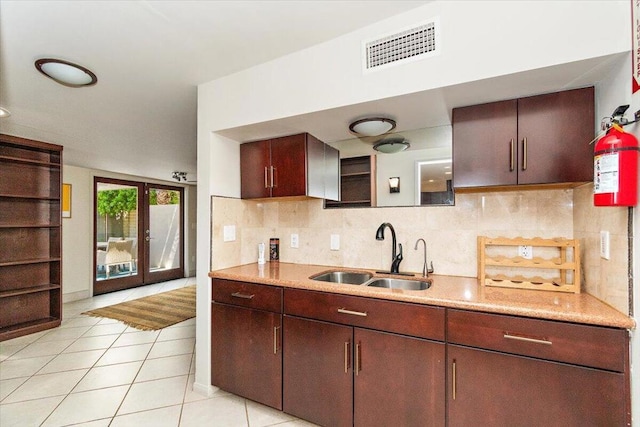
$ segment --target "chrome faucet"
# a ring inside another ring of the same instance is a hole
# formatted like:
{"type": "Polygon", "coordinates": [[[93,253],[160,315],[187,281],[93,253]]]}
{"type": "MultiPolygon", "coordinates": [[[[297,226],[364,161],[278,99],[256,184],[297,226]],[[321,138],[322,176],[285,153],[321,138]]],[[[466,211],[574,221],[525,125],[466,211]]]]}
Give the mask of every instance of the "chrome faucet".
{"type": "Polygon", "coordinates": [[[427,253],[426,242],[423,238],[419,238],[416,242],[414,249],[418,251],[418,245],[421,240],[424,246],[424,258],[423,269],[422,273],[423,277],[428,277],[428,273],[433,273],[434,269],[433,268],[433,263],[432,261],[429,269],[427,266],[427,253]]]}
{"type": "Polygon", "coordinates": [[[392,235],[392,256],[391,273],[399,273],[399,266],[403,258],[402,244],[399,244],[399,253],[396,252],[396,243],[397,243],[395,231],[393,227],[390,223],[382,223],[378,228],[376,232],[376,240],[384,240],[384,230],[387,226],[390,230],[392,235]]]}

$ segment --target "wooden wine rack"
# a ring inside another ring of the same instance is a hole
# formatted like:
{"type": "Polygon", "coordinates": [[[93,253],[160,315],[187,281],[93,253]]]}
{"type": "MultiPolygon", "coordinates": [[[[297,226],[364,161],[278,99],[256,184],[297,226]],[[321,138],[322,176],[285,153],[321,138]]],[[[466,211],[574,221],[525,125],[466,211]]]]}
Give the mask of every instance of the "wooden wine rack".
{"type": "Polygon", "coordinates": [[[533,238],[506,238],[502,237],[494,238],[478,236],[478,277],[482,286],[489,286],[552,291],[574,293],[580,293],[580,256],[579,241],[575,239],[555,238],[551,239],[533,238]],[[494,246],[513,251],[510,247],[531,246],[534,254],[545,248],[544,252],[556,252],[558,256],[549,258],[535,257],[529,260],[519,256],[491,255],[487,254],[487,248],[494,246]],[[531,277],[512,273],[530,269],[555,271],[559,276],[551,278],[537,276],[531,277]],[[506,270],[508,274],[487,274],[487,267],[494,271],[506,270]],[[568,272],[573,272],[569,276],[568,272]]]}

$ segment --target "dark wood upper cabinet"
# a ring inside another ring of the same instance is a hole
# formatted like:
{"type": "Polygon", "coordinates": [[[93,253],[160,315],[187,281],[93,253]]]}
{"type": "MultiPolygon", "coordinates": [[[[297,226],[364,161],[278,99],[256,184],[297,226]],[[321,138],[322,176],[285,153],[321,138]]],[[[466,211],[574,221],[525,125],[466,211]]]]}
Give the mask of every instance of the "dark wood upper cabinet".
{"type": "Polygon", "coordinates": [[[241,198],[246,199],[276,197],[305,196],[335,200],[339,197],[339,155],[335,155],[336,150],[309,134],[305,133],[266,140],[246,143],[240,145],[241,189],[241,198]]]}
{"type": "Polygon", "coordinates": [[[0,135],[0,341],[60,326],[62,315],[62,280],[61,276],[62,246],[61,202],[62,146],[5,135],[0,135]]]}
{"type": "Polygon", "coordinates": [[[593,157],[592,146],[588,144],[594,138],[594,87],[586,88],[453,109],[453,147],[454,187],[459,188],[583,182],[591,181],[593,177],[593,157]]]}

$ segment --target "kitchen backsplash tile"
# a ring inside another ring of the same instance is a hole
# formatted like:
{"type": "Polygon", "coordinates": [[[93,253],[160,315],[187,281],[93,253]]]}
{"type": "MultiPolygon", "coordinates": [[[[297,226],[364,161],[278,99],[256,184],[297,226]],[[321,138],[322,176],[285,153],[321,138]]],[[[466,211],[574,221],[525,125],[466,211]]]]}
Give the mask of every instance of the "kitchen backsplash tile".
{"type": "Polygon", "coordinates": [[[382,222],[390,222],[395,228],[398,240],[403,246],[402,271],[422,272],[423,259],[422,246],[415,250],[415,242],[420,237],[427,241],[428,260],[433,262],[437,274],[473,277],[477,275],[477,235],[510,237],[579,238],[582,246],[584,289],[623,312],[628,312],[626,273],[627,266],[626,255],[626,208],[593,208],[592,203],[592,186],[586,185],[573,190],[544,190],[456,194],[456,206],[436,207],[422,207],[323,209],[322,199],[254,201],[217,197],[212,197],[212,268],[216,269],[255,262],[257,258],[257,245],[273,237],[280,237],[280,261],[287,262],[389,270],[391,261],[391,235],[386,229],[384,241],[375,241],[375,231],[382,222]],[[598,255],[599,233],[605,223],[611,235],[612,260],[601,260],[598,255]],[[223,225],[236,224],[237,242],[224,242],[222,236],[223,225]],[[340,235],[340,251],[330,251],[330,237],[333,233],[340,235]],[[299,235],[299,248],[290,248],[290,233],[299,235]]]}

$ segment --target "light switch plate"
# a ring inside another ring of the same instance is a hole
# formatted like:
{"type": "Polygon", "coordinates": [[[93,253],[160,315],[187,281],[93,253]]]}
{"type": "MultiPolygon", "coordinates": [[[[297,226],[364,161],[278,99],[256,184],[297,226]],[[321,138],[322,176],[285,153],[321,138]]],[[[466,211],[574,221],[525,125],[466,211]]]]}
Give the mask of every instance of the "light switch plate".
{"type": "Polygon", "coordinates": [[[292,233],[290,239],[290,244],[291,248],[299,248],[299,235],[294,233],[292,233]]]}
{"type": "Polygon", "coordinates": [[[225,225],[223,229],[223,238],[224,242],[235,241],[236,239],[236,229],[235,225],[225,225]]]}
{"type": "Polygon", "coordinates": [[[336,251],[340,249],[340,235],[336,234],[332,234],[331,236],[330,245],[330,249],[336,251]]]}
{"type": "Polygon", "coordinates": [[[600,254],[601,258],[608,260],[610,259],[610,235],[608,231],[601,231],[600,234],[600,254]]]}

